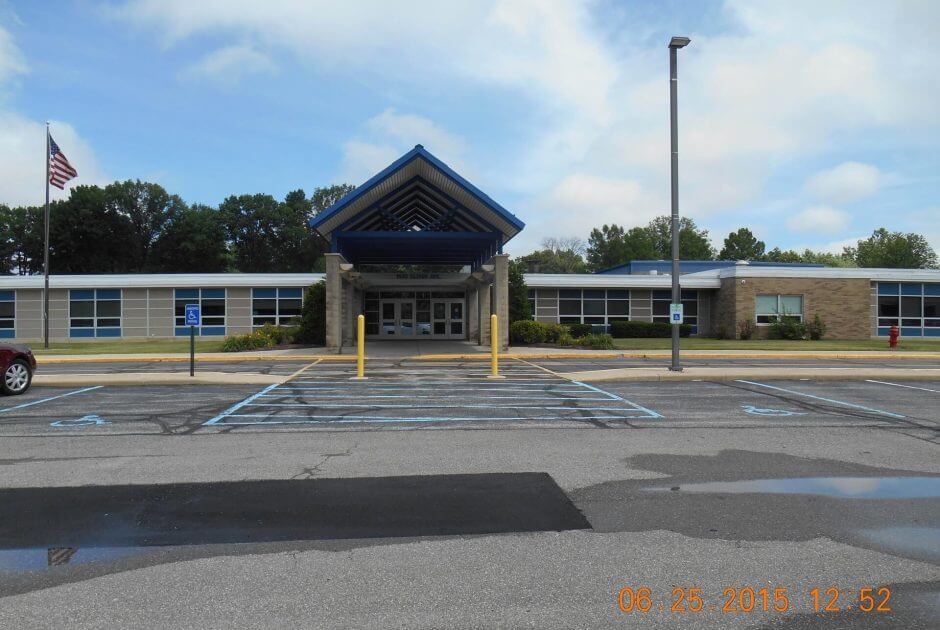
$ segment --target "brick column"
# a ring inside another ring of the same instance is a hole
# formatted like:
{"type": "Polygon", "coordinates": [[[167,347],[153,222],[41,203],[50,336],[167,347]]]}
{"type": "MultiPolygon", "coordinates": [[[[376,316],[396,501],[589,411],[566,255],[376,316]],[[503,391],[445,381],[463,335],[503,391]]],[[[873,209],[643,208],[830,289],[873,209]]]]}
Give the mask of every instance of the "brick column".
{"type": "Polygon", "coordinates": [[[501,348],[508,348],[509,340],[509,308],[508,271],[509,258],[508,254],[500,254],[491,259],[494,266],[495,279],[494,284],[494,311],[498,318],[499,343],[501,348]]]}
{"type": "Polygon", "coordinates": [[[491,303],[490,297],[491,291],[491,285],[487,283],[482,285],[478,288],[479,320],[479,345],[486,346],[490,345],[490,325],[491,303]]]}
{"type": "Polygon", "coordinates": [[[480,318],[479,307],[479,292],[478,288],[475,284],[467,286],[467,306],[466,304],[468,326],[467,333],[467,339],[471,341],[476,341],[479,337],[480,318]]]}
{"type": "Polygon", "coordinates": [[[345,260],[342,255],[334,253],[326,253],[325,258],[326,275],[325,279],[326,285],[325,297],[326,307],[326,323],[325,340],[326,346],[330,351],[339,352],[342,344],[343,314],[342,303],[344,299],[343,284],[340,266],[345,260]]]}

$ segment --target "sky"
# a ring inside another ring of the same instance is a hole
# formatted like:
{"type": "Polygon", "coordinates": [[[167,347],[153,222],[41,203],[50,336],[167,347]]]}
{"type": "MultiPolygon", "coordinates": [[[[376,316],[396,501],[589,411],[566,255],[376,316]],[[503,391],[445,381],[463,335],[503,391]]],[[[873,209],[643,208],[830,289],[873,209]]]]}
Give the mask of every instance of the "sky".
{"type": "Polygon", "coordinates": [[[137,179],[156,182],[188,201],[215,205],[231,194],[265,192],[281,198],[289,191],[345,182],[360,184],[419,142],[528,224],[506,249],[514,255],[529,253],[546,237],[587,237],[592,227],[614,222],[632,228],[669,211],[669,120],[668,41],[672,35],[687,35],[693,42],[679,53],[680,212],[708,230],[717,248],[729,232],[743,226],[774,247],[838,251],[880,227],[924,234],[940,250],[940,43],[940,1],[595,0],[358,0],[340,3],[330,0],[43,0],[0,0],[0,204],[41,204],[44,198],[44,122],[79,173],[74,185],[137,179]]]}

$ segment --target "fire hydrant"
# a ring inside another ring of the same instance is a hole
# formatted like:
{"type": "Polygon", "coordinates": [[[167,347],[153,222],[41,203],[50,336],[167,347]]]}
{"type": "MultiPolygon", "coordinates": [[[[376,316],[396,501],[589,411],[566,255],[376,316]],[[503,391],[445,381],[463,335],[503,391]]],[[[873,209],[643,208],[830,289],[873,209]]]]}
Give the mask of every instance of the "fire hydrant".
{"type": "Polygon", "coordinates": [[[899,329],[897,325],[892,325],[889,331],[889,348],[896,348],[898,344],[899,334],[899,329]]]}

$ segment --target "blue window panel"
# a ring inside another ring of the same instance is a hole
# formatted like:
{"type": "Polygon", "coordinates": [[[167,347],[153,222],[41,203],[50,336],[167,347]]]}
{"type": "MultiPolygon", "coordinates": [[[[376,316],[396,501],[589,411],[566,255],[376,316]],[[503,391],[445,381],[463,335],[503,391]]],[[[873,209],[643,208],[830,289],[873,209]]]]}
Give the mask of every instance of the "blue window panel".
{"type": "Polygon", "coordinates": [[[899,295],[899,283],[892,283],[878,282],[878,294],[883,295],[899,295]]]}
{"type": "Polygon", "coordinates": [[[924,295],[933,296],[940,296],[940,284],[924,283],[924,295]]]}
{"type": "Polygon", "coordinates": [[[94,290],[74,290],[70,290],[70,300],[89,300],[94,299],[94,290]]]}
{"type": "Polygon", "coordinates": [[[215,298],[225,298],[225,289],[202,289],[202,296],[204,299],[215,298]]]}
{"type": "Polygon", "coordinates": [[[190,327],[186,326],[179,327],[175,327],[174,332],[176,336],[189,336],[190,332],[190,327]]]}
{"type": "Polygon", "coordinates": [[[924,335],[930,337],[940,337],[940,328],[931,328],[929,327],[924,329],[924,335]]]}
{"type": "Polygon", "coordinates": [[[207,327],[202,327],[200,334],[204,336],[225,336],[225,326],[209,326],[207,327]]]}
{"type": "Polygon", "coordinates": [[[254,298],[277,298],[277,289],[271,288],[255,288],[251,291],[254,298]]]}
{"type": "Polygon", "coordinates": [[[681,290],[681,300],[696,300],[698,296],[696,290],[681,290]]]}
{"type": "Polygon", "coordinates": [[[71,328],[70,331],[69,336],[75,338],[91,338],[95,336],[95,332],[93,328],[71,328]]]}
{"type": "Polygon", "coordinates": [[[922,284],[918,283],[902,283],[901,286],[901,295],[916,296],[922,295],[922,284]]]}
{"type": "Polygon", "coordinates": [[[901,335],[904,336],[918,336],[916,337],[922,336],[922,329],[918,327],[901,327],[901,335]]]}
{"type": "Polygon", "coordinates": [[[301,298],[304,291],[300,288],[278,288],[279,297],[284,298],[301,298]]]}
{"type": "Polygon", "coordinates": [[[658,290],[652,292],[652,299],[656,300],[657,299],[661,299],[665,300],[667,299],[671,300],[671,291],[665,290],[658,290]]]}
{"type": "Polygon", "coordinates": [[[0,291],[0,301],[14,301],[15,297],[15,291],[0,291]]]}
{"type": "Polygon", "coordinates": [[[101,300],[112,299],[121,299],[121,289],[100,289],[96,292],[97,294],[97,299],[101,300]]]}
{"type": "Polygon", "coordinates": [[[96,337],[121,337],[121,328],[97,328],[96,331],[96,337]]]}
{"type": "Polygon", "coordinates": [[[889,336],[890,332],[890,327],[879,327],[878,330],[878,335],[881,336],[889,336]]]}
{"type": "MultiPolygon", "coordinates": [[[[15,331],[11,329],[0,329],[0,338],[15,338],[15,331]]],[[[940,332],[940,329],[937,330],[940,332]]]]}
{"type": "Polygon", "coordinates": [[[175,299],[198,299],[199,295],[199,289],[175,289],[175,299]]]}

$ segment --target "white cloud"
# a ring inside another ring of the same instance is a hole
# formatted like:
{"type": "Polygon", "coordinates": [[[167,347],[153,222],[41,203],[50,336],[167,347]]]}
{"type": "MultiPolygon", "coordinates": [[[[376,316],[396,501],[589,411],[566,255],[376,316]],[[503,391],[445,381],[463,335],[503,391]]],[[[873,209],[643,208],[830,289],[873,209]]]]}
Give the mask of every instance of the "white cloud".
{"type": "MultiPolygon", "coordinates": [[[[45,124],[0,107],[0,203],[13,206],[22,205],[39,205],[45,202],[45,124]]],[[[52,200],[66,198],[70,187],[81,184],[104,183],[97,166],[93,151],[69,123],[51,120],[51,133],[71,163],[79,171],[79,177],[67,183],[64,191],[50,186],[52,200]]],[[[8,32],[0,26],[0,95],[7,88],[12,78],[28,71],[25,59],[8,32]]]]}
{"type": "MultiPolygon", "coordinates": [[[[667,53],[664,41],[647,43],[660,24],[627,24],[613,41],[605,24],[593,20],[598,5],[588,0],[494,0],[439,3],[428,0],[397,3],[393,11],[381,0],[339,3],[322,0],[201,0],[131,0],[115,11],[124,19],[161,33],[167,45],[197,36],[246,43],[271,60],[287,54],[344,79],[350,76],[381,93],[383,87],[484,87],[524,98],[527,115],[517,123],[521,140],[510,156],[487,156],[473,165],[495,165],[482,175],[522,200],[516,209],[530,225],[523,235],[535,242],[559,229],[554,222],[575,189],[588,200],[621,182],[635,183],[643,202],[636,212],[658,214],[668,208],[669,182],[667,53]]],[[[793,0],[725,0],[723,16],[731,25],[716,33],[689,31],[693,44],[679,53],[681,207],[684,215],[718,221],[748,207],[773,208],[766,191],[783,169],[797,169],[803,160],[841,151],[846,137],[859,145],[880,133],[924,138],[936,133],[940,123],[938,82],[926,80],[940,65],[940,51],[931,37],[940,25],[940,14],[931,2],[888,3],[881,0],[793,0]]],[[[434,141],[404,137],[428,131],[392,111],[399,133],[367,125],[343,147],[343,172],[359,182],[418,141],[439,153],[434,141]]],[[[883,180],[876,168],[835,183],[806,185],[821,203],[839,205],[867,194],[883,180]]],[[[578,221],[564,223],[576,235],[620,214],[602,201],[578,204],[578,221]]],[[[819,221],[821,230],[845,229],[846,214],[826,205],[806,215],[819,221]]],[[[763,209],[754,219],[779,227],[785,221],[763,209]]],[[[487,147],[457,150],[462,159],[487,147]]]]}
{"type": "Polygon", "coordinates": [[[340,178],[344,181],[359,184],[387,166],[417,144],[421,144],[435,155],[466,177],[471,177],[471,170],[464,163],[465,140],[447,131],[430,119],[412,114],[403,114],[389,108],[364,123],[358,136],[344,143],[340,178]]]}
{"type": "Polygon", "coordinates": [[[807,191],[818,198],[831,203],[847,203],[871,196],[879,189],[882,179],[882,175],[878,168],[874,166],[857,162],[845,162],[831,169],[819,172],[810,178],[806,184],[807,191]]]}
{"type": "Polygon", "coordinates": [[[841,210],[827,206],[812,206],[787,219],[787,227],[794,232],[808,232],[818,234],[837,234],[843,232],[849,225],[851,218],[849,214],[841,210]]]}
{"type": "Polygon", "coordinates": [[[276,72],[278,68],[268,55],[258,51],[255,47],[249,44],[239,44],[218,49],[208,54],[185,70],[184,74],[189,77],[200,78],[207,78],[222,84],[233,85],[247,75],[276,72]]]}

